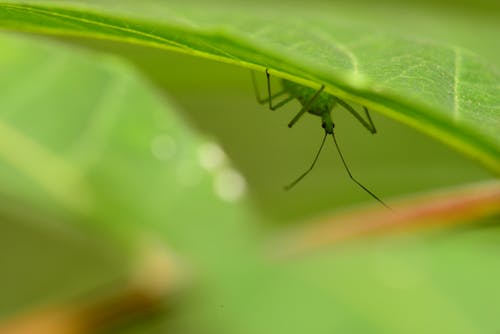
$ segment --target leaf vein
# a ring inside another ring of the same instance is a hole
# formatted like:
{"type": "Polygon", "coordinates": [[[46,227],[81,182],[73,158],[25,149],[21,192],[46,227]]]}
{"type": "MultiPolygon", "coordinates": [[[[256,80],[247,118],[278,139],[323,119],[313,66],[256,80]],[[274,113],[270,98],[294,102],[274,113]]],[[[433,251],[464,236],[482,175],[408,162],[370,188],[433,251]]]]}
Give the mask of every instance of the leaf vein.
{"type": "Polygon", "coordinates": [[[454,98],[453,117],[455,120],[459,118],[460,114],[459,93],[459,79],[461,59],[460,53],[458,49],[459,48],[454,48],[454,58],[455,56],[454,63],[454,77],[453,92],[454,98]]]}

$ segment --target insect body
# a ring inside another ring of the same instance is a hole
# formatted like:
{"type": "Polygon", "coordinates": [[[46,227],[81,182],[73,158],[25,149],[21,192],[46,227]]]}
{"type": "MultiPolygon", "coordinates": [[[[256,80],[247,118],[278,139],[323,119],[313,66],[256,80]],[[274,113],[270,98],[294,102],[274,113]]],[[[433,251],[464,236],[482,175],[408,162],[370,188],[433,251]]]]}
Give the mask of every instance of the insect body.
{"type": "Polygon", "coordinates": [[[322,119],[322,125],[327,134],[333,134],[333,123],[331,119],[331,111],[337,103],[337,99],[336,97],[325,92],[323,92],[323,88],[319,91],[293,82],[282,78],[282,83],[283,89],[296,99],[302,104],[304,111],[296,116],[289,124],[290,128],[302,115],[306,111],[314,115],[320,116],[322,119]]]}
{"type": "Polygon", "coordinates": [[[293,187],[313,169],[324,145],[327,135],[331,135],[341,158],[343,164],[350,178],[364,190],[385,207],[389,208],[384,202],[353,177],[337,142],[334,132],[334,124],[331,118],[331,112],[333,108],[339,105],[348,111],[369,131],[373,134],[376,134],[376,129],[369,114],[368,109],[363,106],[367,120],[366,120],[355,110],[347,103],[339,98],[324,91],[325,86],[323,85],[317,90],[296,83],[285,79],[281,79],[282,89],[279,93],[271,94],[270,75],[268,69],[266,69],[267,88],[268,98],[261,98],[258,91],[254,73],[252,71],[252,79],[257,100],[261,104],[268,103],[270,109],[275,110],[296,98],[302,105],[301,109],[288,124],[290,128],[296,123],[305,112],[321,117],[322,126],[325,131],[320,147],[310,167],[294,181],[285,187],[287,190],[293,187]],[[288,95],[279,102],[273,104],[276,98],[284,95],[288,95]]]}

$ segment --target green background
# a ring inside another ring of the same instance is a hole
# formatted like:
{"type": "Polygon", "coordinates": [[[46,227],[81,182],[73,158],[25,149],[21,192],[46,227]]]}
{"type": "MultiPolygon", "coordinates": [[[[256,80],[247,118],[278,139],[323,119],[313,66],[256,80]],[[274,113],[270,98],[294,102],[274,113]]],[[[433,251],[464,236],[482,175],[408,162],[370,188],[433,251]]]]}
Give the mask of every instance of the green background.
{"type": "MultiPolygon", "coordinates": [[[[30,306],[104,294],[126,283],[144,249],[143,235],[150,236],[178,254],[196,272],[194,282],[175,309],[118,328],[116,332],[269,333],[495,333],[500,329],[497,313],[500,297],[497,284],[500,274],[498,216],[470,228],[457,228],[437,233],[415,232],[372,239],[361,239],[344,246],[334,246],[308,256],[277,263],[262,254],[270,235],[319,215],[342,210],[356,210],[356,204],[376,204],[349,180],[332,145],[327,146],[313,172],[291,191],[286,192],[281,188],[308,167],[323,134],[318,119],[306,116],[292,130],[285,126],[300,106],[295,102],[275,113],[255,102],[248,69],[165,51],[104,41],[34,37],[55,48],[44,48],[28,38],[25,46],[8,41],[25,40],[25,36],[8,34],[2,58],[5,64],[9,50],[21,50],[16,62],[25,72],[4,66],[0,87],[15,93],[4,94],[2,112],[17,104],[25,114],[3,115],[3,120],[31,135],[82,171],[92,180],[90,186],[100,204],[89,216],[48,198],[22,176],[16,179],[9,164],[2,165],[2,201],[0,227],[0,250],[1,285],[0,319],[30,306]],[[150,136],[167,131],[177,140],[188,161],[196,158],[198,146],[207,141],[217,141],[247,181],[249,193],[241,203],[226,203],[213,194],[213,174],[194,168],[201,178],[197,186],[187,189],[177,183],[177,175],[150,156],[150,136]],[[115,110],[112,130],[96,130],[105,140],[88,146],[101,152],[92,165],[67,153],[96,103],[100,86],[112,100],[97,117],[106,123],[108,110],[115,110]],[[30,45],[33,58],[50,56],[47,64],[58,64],[57,54],[79,62],[72,73],[70,60],[59,73],[41,61],[32,64],[38,71],[29,71],[30,45]],[[86,52],[87,49],[114,53],[127,62],[86,52]],[[115,91],[107,80],[126,81],[132,86],[115,91]],[[69,88],[70,83],[85,87],[85,95],[69,88]],[[73,48],[72,52],[59,45],[61,41],[73,48]],[[38,87],[47,87],[44,94],[36,94],[38,87]]],[[[494,178],[484,168],[439,142],[375,112],[371,113],[379,133],[373,137],[344,112],[334,113],[338,139],[355,176],[387,202],[408,194],[494,178]]],[[[500,24],[499,6],[492,1],[429,4],[416,7],[399,1],[354,3],[334,2],[275,4],[269,7],[303,6],[310,10],[329,11],[357,23],[469,48],[500,68],[500,46],[497,41],[500,24]]]]}

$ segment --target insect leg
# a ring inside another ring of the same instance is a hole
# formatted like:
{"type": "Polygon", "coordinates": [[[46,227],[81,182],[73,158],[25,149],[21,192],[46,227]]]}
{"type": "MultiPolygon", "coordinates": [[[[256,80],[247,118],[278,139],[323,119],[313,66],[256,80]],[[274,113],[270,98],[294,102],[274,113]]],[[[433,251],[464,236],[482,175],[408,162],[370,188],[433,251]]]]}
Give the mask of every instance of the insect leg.
{"type": "Polygon", "coordinates": [[[320,94],[324,89],[325,87],[323,84],[321,87],[313,96],[301,109],[295,116],[288,124],[288,127],[291,128],[305,112],[309,110],[309,109],[320,94]]]}
{"type": "Polygon", "coordinates": [[[342,100],[338,98],[337,99],[338,103],[347,110],[365,127],[370,133],[375,134],[377,131],[374,125],[367,108],[364,105],[363,107],[368,120],[368,122],[364,119],[362,117],[359,113],[352,108],[349,104],[342,100]]]}
{"type": "Polygon", "coordinates": [[[310,167],[294,181],[288,185],[284,187],[286,189],[284,190],[289,190],[294,186],[301,180],[312,170],[316,163],[324,145],[326,139],[327,133],[325,130],[325,134],[322,141],[319,149],[310,167]]]}
{"type": "Polygon", "coordinates": [[[370,124],[373,130],[372,134],[373,133],[374,135],[377,131],[373,122],[370,115],[367,107],[365,106],[363,106],[363,108],[370,124]]]}
{"type": "Polygon", "coordinates": [[[389,209],[392,210],[391,208],[378,197],[363,185],[357,180],[354,178],[345,160],[338,144],[334,133],[332,133],[332,135],[335,145],[340,156],[343,164],[350,178],[364,190],[369,194],[376,200],[384,206],[389,209]]]}
{"type": "Polygon", "coordinates": [[[287,92],[284,90],[274,94],[271,93],[270,76],[266,68],[267,90],[267,97],[261,97],[260,93],[259,93],[256,80],[254,71],[251,71],[252,81],[257,102],[260,104],[268,103],[271,110],[275,110],[284,105],[293,99],[293,97],[288,97],[273,106],[272,102],[278,97],[283,95],[287,92]]]}

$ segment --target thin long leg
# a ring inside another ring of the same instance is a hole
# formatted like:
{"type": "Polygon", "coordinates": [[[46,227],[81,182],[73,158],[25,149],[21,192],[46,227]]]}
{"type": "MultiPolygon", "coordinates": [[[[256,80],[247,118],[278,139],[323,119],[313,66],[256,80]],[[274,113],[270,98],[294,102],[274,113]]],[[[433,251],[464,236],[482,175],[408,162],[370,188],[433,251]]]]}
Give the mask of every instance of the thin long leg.
{"type": "Polygon", "coordinates": [[[313,168],[315,165],[321,152],[325,142],[327,134],[326,130],[319,149],[311,165],[308,170],[307,170],[295,180],[291,183],[289,185],[285,186],[285,190],[289,190],[305,177],[313,168]]]}
{"type": "Polygon", "coordinates": [[[288,127],[291,128],[300,118],[305,112],[309,110],[309,109],[313,104],[325,87],[323,84],[321,87],[313,96],[301,109],[288,124],[288,127]]]}
{"type": "Polygon", "coordinates": [[[359,113],[352,108],[349,104],[342,100],[338,98],[337,99],[338,103],[347,110],[365,127],[370,133],[375,134],[377,131],[375,127],[369,114],[368,110],[364,105],[363,107],[366,115],[368,119],[368,122],[364,119],[362,117],[359,113]]]}
{"type": "Polygon", "coordinates": [[[332,133],[332,135],[335,145],[340,156],[343,164],[350,178],[363,189],[375,199],[384,206],[389,209],[393,210],[386,204],[378,197],[363,185],[358,181],[354,178],[345,160],[338,144],[334,133],[332,133]]]}
{"type": "Polygon", "coordinates": [[[294,96],[290,96],[286,98],[274,105],[271,105],[272,103],[271,99],[269,103],[270,105],[270,109],[274,111],[275,110],[283,106],[291,101],[295,98],[294,96]]]}
{"type": "Polygon", "coordinates": [[[257,102],[260,104],[264,104],[269,102],[268,101],[280,96],[286,93],[285,89],[277,93],[270,97],[269,96],[265,97],[261,97],[260,93],[259,92],[257,83],[254,71],[251,71],[251,76],[254,90],[257,102]]]}
{"type": "Polygon", "coordinates": [[[286,89],[274,94],[273,95],[271,91],[270,76],[266,68],[267,91],[267,97],[261,97],[258,89],[254,71],[251,71],[252,81],[256,98],[259,104],[263,104],[268,103],[270,110],[275,110],[286,104],[295,98],[292,96],[287,97],[273,106],[273,102],[276,98],[286,94],[286,89]]]}
{"type": "Polygon", "coordinates": [[[373,130],[372,134],[373,133],[374,135],[377,131],[373,122],[370,115],[367,107],[365,106],[363,106],[363,108],[370,124],[373,130]]]}

